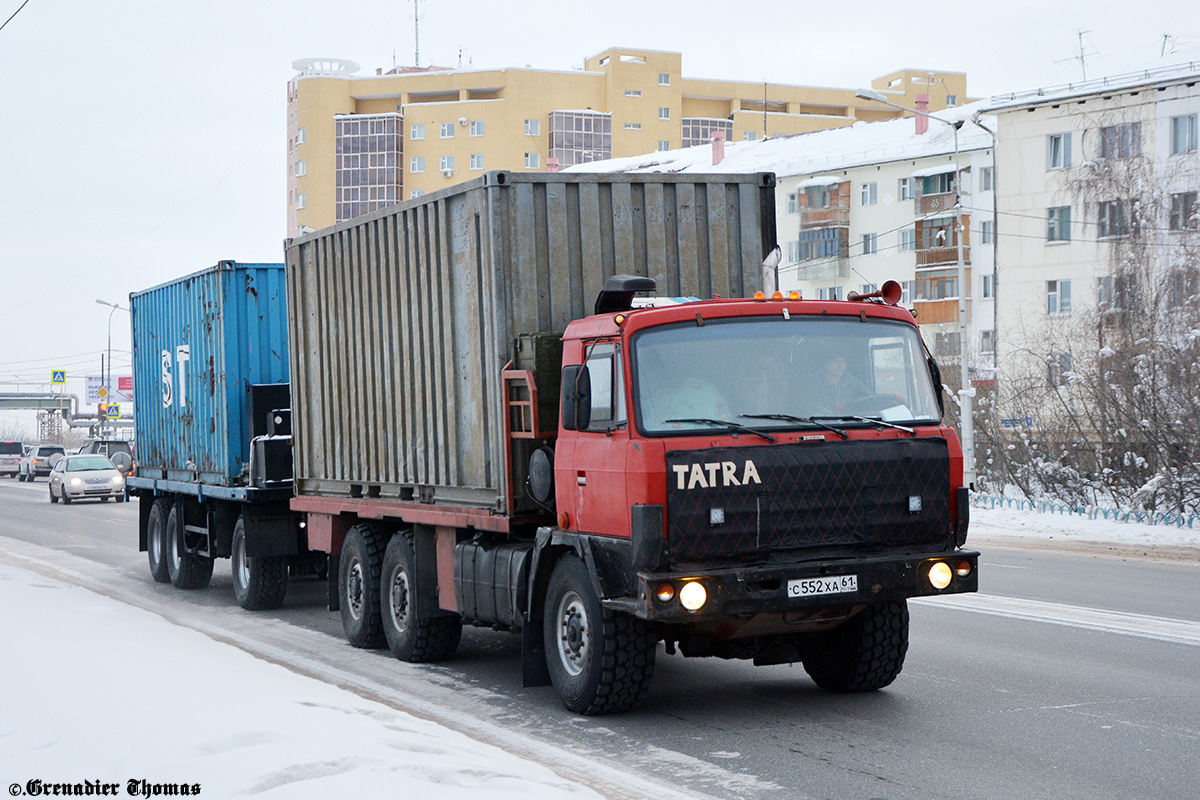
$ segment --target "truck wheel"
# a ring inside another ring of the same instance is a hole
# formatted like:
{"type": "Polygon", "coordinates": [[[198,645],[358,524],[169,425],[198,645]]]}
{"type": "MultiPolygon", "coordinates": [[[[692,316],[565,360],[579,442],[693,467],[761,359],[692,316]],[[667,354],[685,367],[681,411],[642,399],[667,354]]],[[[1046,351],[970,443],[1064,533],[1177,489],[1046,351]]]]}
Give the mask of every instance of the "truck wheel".
{"type": "Polygon", "coordinates": [[[235,595],[238,605],[245,610],[264,610],[279,608],[283,603],[287,588],[288,576],[287,558],[282,556],[266,556],[250,557],[246,555],[246,538],[243,518],[240,514],[233,530],[231,553],[232,573],[235,595]]]}
{"type": "Polygon", "coordinates": [[[614,612],[602,606],[588,570],[576,555],[567,555],[555,565],[547,589],[544,614],[544,643],[551,680],[566,707],[573,712],[589,715],[623,712],[635,705],[648,688],[653,672],[657,639],[650,624],[631,616],[614,612]]]}
{"type": "Polygon", "coordinates": [[[167,565],[167,549],[166,530],[167,520],[171,507],[171,501],[164,499],[155,500],[149,513],[147,525],[147,549],[150,571],[155,581],[159,583],[165,583],[170,581],[167,565]]]}
{"type": "Polygon", "coordinates": [[[382,565],[381,610],[383,630],[389,647],[395,657],[406,662],[430,662],[444,660],[453,656],[460,640],[462,629],[461,617],[454,615],[419,615],[416,600],[416,565],[412,531],[403,531],[391,537],[387,545],[382,565]]]}
{"type": "Polygon", "coordinates": [[[187,552],[185,542],[185,531],[183,521],[179,516],[178,509],[173,506],[168,514],[166,527],[167,561],[168,574],[172,583],[176,588],[186,590],[205,588],[210,583],[214,563],[212,559],[187,552]]]}
{"type": "Polygon", "coordinates": [[[834,630],[804,635],[797,639],[805,670],[819,687],[832,692],[847,693],[873,691],[890,685],[901,672],[908,646],[909,616],[905,600],[872,605],[834,630]]]}
{"type": "Polygon", "coordinates": [[[355,647],[369,649],[381,648],[386,644],[380,611],[380,587],[383,556],[389,532],[384,526],[374,523],[362,523],[352,527],[347,533],[339,562],[338,584],[340,612],[346,639],[355,647]]]}

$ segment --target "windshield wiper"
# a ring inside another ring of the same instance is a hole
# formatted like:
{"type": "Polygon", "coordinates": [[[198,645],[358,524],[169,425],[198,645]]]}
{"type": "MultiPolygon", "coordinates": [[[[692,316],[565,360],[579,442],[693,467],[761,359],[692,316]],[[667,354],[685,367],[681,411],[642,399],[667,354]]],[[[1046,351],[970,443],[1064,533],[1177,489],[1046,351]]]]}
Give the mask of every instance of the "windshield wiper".
{"type": "Polygon", "coordinates": [[[842,429],[820,422],[816,418],[808,417],[802,417],[785,414],[742,414],[738,416],[755,419],[767,419],[791,422],[801,424],[808,424],[834,433],[845,439],[849,438],[847,433],[842,429]]]}
{"type": "Polygon", "coordinates": [[[705,424],[723,427],[732,432],[750,433],[766,439],[771,442],[775,442],[775,437],[762,431],[733,422],[718,419],[704,418],[678,418],[664,420],[665,423],[686,423],[705,424]]]}
{"type": "Polygon", "coordinates": [[[915,437],[917,432],[912,428],[892,423],[878,418],[855,415],[837,415],[833,416],[826,416],[814,417],[814,419],[849,420],[864,422],[880,428],[885,427],[899,430],[907,433],[915,437]]]}

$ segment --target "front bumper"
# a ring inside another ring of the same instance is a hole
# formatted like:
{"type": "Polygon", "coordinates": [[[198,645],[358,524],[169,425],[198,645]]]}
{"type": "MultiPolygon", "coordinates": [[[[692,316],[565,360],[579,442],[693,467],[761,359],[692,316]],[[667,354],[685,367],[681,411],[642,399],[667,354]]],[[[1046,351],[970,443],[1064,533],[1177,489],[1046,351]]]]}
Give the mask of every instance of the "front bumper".
{"type": "Polygon", "coordinates": [[[823,610],[919,597],[975,592],[978,588],[978,552],[960,550],[927,554],[834,560],[711,570],[686,573],[664,572],[638,572],[635,581],[636,597],[604,599],[605,605],[650,621],[673,623],[713,622],[762,614],[819,614],[823,610]],[[836,578],[850,575],[857,577],[857,591],[797,596],[789,595],[789,582],[811,578],[836,578]],[[687,611],[679,601],[681,586],[694,581],[702,582],[708,599],[697,611],[687,611]],[[930,567],[937,562],[944,562],[950,567],[951,581],[944,589],[936,589],[929,580],[930,567]],[[656,596],[657,589],[664,583],[672,584],[675,590],[671,599],[664,602],[656,596]],[[959,573],[959,566],[970,567],[965,575],[959,573]]]}
{"type": "Polygon", "coordinates": [[[124,483],[120,485],[107,484],[103,485],[88,485],[74,486],[64,485],[62,489],[63,496],[73,500],[90,498],[119,497],[123,495],[125,491],[124,483]]]}

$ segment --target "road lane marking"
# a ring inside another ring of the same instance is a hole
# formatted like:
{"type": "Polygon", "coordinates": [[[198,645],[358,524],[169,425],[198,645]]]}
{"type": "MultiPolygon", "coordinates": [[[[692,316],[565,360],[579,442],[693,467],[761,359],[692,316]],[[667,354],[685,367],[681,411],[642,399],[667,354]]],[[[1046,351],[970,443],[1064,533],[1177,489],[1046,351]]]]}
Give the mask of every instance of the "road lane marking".
{"type": "Polygon", "coordinates": [[[1055,624],[1196,646],[1200,646],[1200,622],[1129,613],[987,594],[962,594],[951,597],[914,599],[916,603],[1025,620],[1055,624]]]}

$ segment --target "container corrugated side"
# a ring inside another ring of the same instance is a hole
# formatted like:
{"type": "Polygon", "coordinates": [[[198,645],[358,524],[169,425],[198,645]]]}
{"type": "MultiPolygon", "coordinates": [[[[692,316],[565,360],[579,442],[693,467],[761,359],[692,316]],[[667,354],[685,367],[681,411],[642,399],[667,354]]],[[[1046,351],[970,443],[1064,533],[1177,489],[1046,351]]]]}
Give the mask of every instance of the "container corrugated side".
{"type": "Polygon", "coordinates": [[[249,422],[246,418],[247,388],[250,384],[288,382],[285,272],[282,264],[245,264],[225,261],[211,268],[130,295],[134,376],[139,395],[135,427],[139,477],[188,481],[227,486],[243,483],[249,459],[249,422]]]}
{"type": "Polygon", "coordinates": [[[744,297],[762,288],[761,261],[775,243],[773,175],[537,175],[500,172],[289,242],[286,249],[293,386],[296,486],[299,495],[373,497],[504,510],[506,493],[501,370],[512,357],[512,339],[519,334],[564,330],[568,322],[588,315],[606,277],[619,273],[653,276],[662,295],[744,297]]]}

